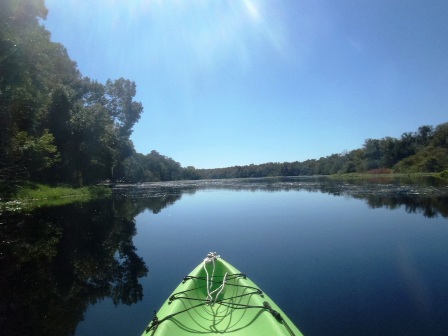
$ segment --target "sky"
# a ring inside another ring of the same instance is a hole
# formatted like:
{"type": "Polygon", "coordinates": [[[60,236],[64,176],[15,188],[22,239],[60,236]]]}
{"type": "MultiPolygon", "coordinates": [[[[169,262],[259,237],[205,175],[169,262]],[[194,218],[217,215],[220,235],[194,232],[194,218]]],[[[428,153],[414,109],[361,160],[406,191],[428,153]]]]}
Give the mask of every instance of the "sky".
{"type": "Polygon", "coordinates": [[[367,138],[399,137],[405,132],[413,132],[423,125],[437,125],[448,121],[448,0],[131,0],[45,0],[49,13],[43,24],[51,32],[52,40],[63,44],[83,75],[103,83],[108,79],[127,78],[137,84],[136,101],[143,103],[144,111],[131,136],[136,151],[145,154],[154,150],[179,162],[183,167],[214,168],[263,163],[303,161],[361,148],[367,138]]]}

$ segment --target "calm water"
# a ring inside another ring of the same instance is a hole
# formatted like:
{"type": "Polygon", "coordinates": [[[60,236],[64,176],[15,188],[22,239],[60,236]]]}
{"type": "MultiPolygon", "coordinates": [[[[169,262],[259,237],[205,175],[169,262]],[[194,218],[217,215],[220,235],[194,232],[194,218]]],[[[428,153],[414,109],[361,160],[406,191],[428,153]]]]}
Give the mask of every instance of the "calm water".
{"type": "Polygon", "coordinates": [[[6,335],[140,335],[154,313],[184,276],[188,273],[211,251],[215,251],[250,277],[279,304],[306,336],[319,335],[446,335],[448,330],[448,204],[445,186],[432,187],[394,181],[344,183],[327,180],[253,180],[211,183],[208,187],[193,185],[161,185],[123,189],[113,199],[53,208],[44,208],[27,215],[10,215],[1,217],[0,330],[6,335]]]}

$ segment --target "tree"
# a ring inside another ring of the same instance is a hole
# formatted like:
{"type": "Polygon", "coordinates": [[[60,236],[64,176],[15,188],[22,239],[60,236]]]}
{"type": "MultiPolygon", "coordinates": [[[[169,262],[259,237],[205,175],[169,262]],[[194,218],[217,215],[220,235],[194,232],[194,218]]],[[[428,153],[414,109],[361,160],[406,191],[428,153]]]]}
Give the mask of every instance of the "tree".
{"type": "Polygon", "coordinates": [[[60,159],[57,148],[54,144],[54,138],[52,134],[45,130],[42,136],[38,137],[31,137],[25,131],[18,132],[12,141],[12,146],[13,156],[15,159],[15,164],[24,167],[34,179],[40,179],[43,172],[53,166],[60,159]]]}
{"type": "Polygon", "coordinates": [[[368,170],[380,168],[381,150],[380,141],[377,139],[372,139],[368,138],[370,139],[366,139],[363,147],[364,151],[365,165],[365,169],[368,170]]]}
{"type": "Polygon", "coordinates": [[[129,137],[131,134],[133,125],[138,121],[143,110],[142,104],[139,102],[132,101],[136,93],[136,86],[134,82],[121,78],[117,80],[113,81],[109,79],[106,83],[106,96],[107,100],[106,107],[114,121],[117,128],[118,128],[120,136],[129,137]]]}
{"type": "Polygon", "coordinates": [[[433,139],[431,144],[435,147],[440,147],[448,149],[448,123],[444,123],[437,126],[434,133],[433,139]]]}
{"type": "Polygon", "coordinates": [[[200,179],[200,175],[195,168],[196,167],[191,166],[187,166],[183,171],[183,179],[190,180],[196,180],[200,179]]]}
{"type": "Polygon", "coordinates": [[[381,151],[381,166],[384,167],[392,167],[398,160],[398,159],[397,155],[399,146],[399,142],[396,138],[387,137],[382,139],[381,139],[380,143],[381,151]]]}
{"type": "Polygon", "coordinates": [[[43,27],[39,25],[38,19],[45,19],[47,11],[42,0],[3,0],[0,4],[0,128],[0,168],[6,168],[18,162],[34,173],[45,170],[57,160],[50,159],[47,154],[56,155],[52,151],[53,140],[50,136],[52,131],[47,132],[48,126],[46,122],[48,108],[51,103],[52,90],[60,85],[67,85],[75,80],[79,74],[74,63],[69,58],[63,46],[50,41],[50,33],[43,27]],[[22,153],[25,157],[18,159],[18,153],[22,153]],[[49,159],[48,163],[43,163],[43,159],[49,159]],[[42,157],[35,153],[43,153],[42,157]]]}
{"type": "Polygon", "coordinates": [[[432,126],[428,125],[425,125],[418,128],[417,143],[422,146],[427,146],[434,135],[434,129],[432,126]]]}

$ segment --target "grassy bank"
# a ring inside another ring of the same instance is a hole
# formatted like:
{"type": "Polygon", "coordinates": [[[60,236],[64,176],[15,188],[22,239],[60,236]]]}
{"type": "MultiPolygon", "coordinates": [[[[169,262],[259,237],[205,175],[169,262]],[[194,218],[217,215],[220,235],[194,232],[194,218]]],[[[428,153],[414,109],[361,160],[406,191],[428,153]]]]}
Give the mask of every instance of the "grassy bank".
{"type": "Polygon", "coordinates": [[[66,186],[50,186],[32,183],[25,183],[17,188],[15,193],[9,200],[0,200],[0,210],[27,210],[42,206],[53,206],[67,204],[72,202],[85,201],[100,198],[110,197],[112,195],[112,191],[110,188],[101,186],[92,186],[77,188],[66,186]]]}

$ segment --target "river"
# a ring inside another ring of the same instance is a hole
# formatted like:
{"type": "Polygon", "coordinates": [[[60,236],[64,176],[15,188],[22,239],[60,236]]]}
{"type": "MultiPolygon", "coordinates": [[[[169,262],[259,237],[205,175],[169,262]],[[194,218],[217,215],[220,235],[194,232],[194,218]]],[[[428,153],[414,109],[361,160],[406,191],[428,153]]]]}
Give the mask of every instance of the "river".
{"type": "Polygon", "coordinates": [[[448,186],[438,180],[385,179],[341,181],[324,178],[274,178],[264,179],[161,183],[121,186],[116,188],[112,199],[37,209],[30,213],[5,213],[0,216],[1,253],[0,258],[0,329],[6,335],[140,335],[154,314],[178,283],[211,251],[215,251],[251,278],[279,305],[305,335],[446,335],[448,327],[448,186]]]}

